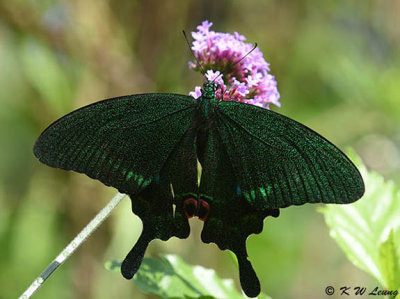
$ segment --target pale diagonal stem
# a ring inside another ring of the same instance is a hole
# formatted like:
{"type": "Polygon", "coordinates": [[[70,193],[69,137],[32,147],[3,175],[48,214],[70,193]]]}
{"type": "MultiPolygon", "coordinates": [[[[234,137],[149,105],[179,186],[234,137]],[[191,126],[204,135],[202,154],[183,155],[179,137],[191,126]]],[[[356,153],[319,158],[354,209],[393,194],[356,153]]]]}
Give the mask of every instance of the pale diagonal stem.
{"type": "Polygon", "coordinates": [[[24,299],[30,298],[55,270],[72,255],[75,250],[89,237],[110,214],[114,209],[126,195],[124,194],[118,193],[84,228],[61,252],[50,264],[32,283],[26,290],[19,298],[24,299]]]}

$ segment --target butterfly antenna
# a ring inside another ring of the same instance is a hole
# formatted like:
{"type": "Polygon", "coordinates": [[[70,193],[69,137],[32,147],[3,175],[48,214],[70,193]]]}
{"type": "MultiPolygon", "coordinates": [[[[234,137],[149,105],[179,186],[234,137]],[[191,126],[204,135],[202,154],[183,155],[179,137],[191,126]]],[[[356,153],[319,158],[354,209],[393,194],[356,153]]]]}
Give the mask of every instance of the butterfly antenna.
{"type": "Polygon", "coordinates": [[[182,30],[184,37],[191,52],[197,63],[197,64],[201,69],[203,74],[205,74],[205,71],[203,67],[200,63],[198,59],[195,55],[192,49],[191,50],[191,46],[186,34],[185,30],[182,30]]]}
{"type": "MultiPolygon", "coordinates": [[[[233,66],[237,65],[238,64],[242,61],[251,53],[258,47],[258,45],[255,41],[253,48],[241,58],[232,65],[233,66]]],[[[218,78],[223,75],[222,74],[222,73],[212,80],[213,83],[217,78],[218,78]]]]}
{"type": "Polygon", "coordinates": [[[216,80],[217,79],[223,75],[223,73],[221,73],[210,82],[214,83],[216,80]]]}
{"type": "Polygon", "coordinates": [[[242,61],[251,53],[258,47],[258,45],[255,41],[253,48],[246,54],[232,65],[233,66],[237,65],[238,64],[242,61]]]}

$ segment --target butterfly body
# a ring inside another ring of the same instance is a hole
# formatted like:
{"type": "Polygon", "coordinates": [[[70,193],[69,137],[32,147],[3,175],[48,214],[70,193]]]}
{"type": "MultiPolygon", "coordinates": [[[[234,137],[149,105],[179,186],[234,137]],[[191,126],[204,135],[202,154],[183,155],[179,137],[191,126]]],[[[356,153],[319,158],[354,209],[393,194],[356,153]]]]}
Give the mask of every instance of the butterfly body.
{"type": "Polygon", "coordinates": [[[134,213],[140,217],[143,223],[143,231],[137,242],[125,259],[121,267],[122,276],[131,279],[139,268],[148,244],[154,239],[167,240],[171,237],[185,238],[191,233],[187,219],[195,216],[204,221],[201,237],[204,243],[214,242],[222,250],[228,249],[234,252],[238,259],[240,279],[243,291],[252,298],[260,293],[260,283],[247,257],[246,242],[248,235],[262,232],[264,218],[269,216],[278,217],[280,208],[307,203],[350,203],[361,197],[364,191],[363,181],[357,169],[343,153],[323,137],[297,122],[274,112],[243,103],[219,101],[215,98],[216,85],[209,81],[204,84],[201,97],[196,99],[189,96],[173,94],[147,94],[127,96],[101,101],[74,111],[49,126],[36,141],[34,152],[40,161],[50,166],[83,173],[130,196],[134,213]],[[198,180],[198,160],[202,168],[200,184],[198,180]]]}

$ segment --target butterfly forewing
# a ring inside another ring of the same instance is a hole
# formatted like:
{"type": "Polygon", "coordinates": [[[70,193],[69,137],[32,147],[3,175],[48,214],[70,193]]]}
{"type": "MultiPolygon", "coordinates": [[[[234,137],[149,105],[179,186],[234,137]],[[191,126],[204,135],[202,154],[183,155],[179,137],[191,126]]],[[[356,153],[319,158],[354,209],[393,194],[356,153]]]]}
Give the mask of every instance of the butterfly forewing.
{"type": "Polygon", "coordinates": [[[364,185],[358,170],[340,150],[320,135],[303,125],[277,113],[254,106],[242,103],[230,102],[221,102],[218,106],[218,130],[227,150],[232,165],[238,178],[238,182],[244,198],[254,206],[261,209],[266,208],[281,208],[289,206],[320,202],[327,203],[350,203],[360,198],[364,192],[364,185]]]}
{"type": "Polygon", "coordinates": [[[169,154],[192,123],[195,100],[188,96],[172,94],[143,94],[114,98],[95,103],[72,112],[58,120],[47,128],[38,139],[33,150],[40,161],[50,166],[80,172],[116,188],[123,193],[134,194],[150,184],[155,174],[160,171],[169,154]]]}

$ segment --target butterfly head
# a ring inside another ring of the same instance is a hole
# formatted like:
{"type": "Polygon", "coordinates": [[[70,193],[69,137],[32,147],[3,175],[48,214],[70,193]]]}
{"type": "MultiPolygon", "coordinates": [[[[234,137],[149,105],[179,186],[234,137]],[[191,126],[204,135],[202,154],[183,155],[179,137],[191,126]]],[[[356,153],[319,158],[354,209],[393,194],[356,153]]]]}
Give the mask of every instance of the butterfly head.
{"type": "Polygon", "coordinates": [[[215,97],[215,93],[217,89],[218,85],[218,84],[213,81],[207,81],[203,84],[202,93],[202,97],[204,98],[211,99],[215,97]]]}

